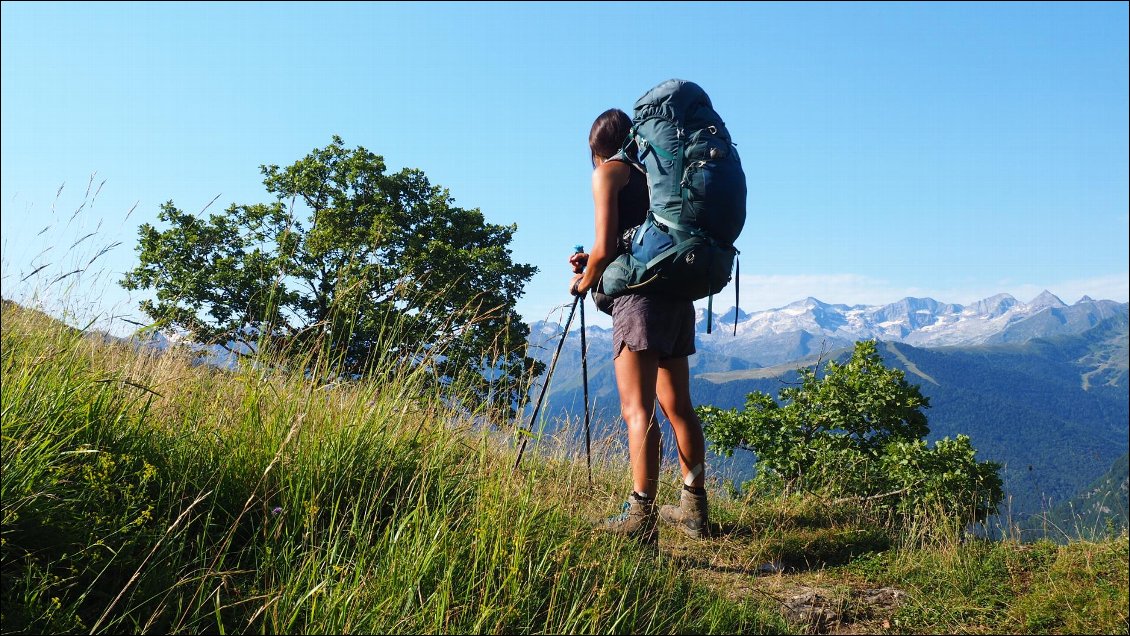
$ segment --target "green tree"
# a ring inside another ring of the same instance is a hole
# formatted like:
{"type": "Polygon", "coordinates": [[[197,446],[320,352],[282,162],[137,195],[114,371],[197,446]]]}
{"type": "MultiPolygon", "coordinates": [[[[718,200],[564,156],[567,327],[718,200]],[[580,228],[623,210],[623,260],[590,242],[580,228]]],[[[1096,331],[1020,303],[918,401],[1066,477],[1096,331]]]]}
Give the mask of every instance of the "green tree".
{"type": "Polygon", "coordinates": [[[442,378],[465,377],[468,368],[481,383],[480,390],[506,409],[522,398],[529,374],[539,373],[543,365],[524,355],[528,328],[513,309],[535,267],[513,262],[509,246],[517,226],[488,224],[479,210],[457,207],[446,189],[433,185],[421,171],[412,168],[389,173],[382,157],[360,147],[350,151],[336,135],[330,144],[285,167],[261,165],[265,187],[275,200],[264,204],[236,205],[206,217],[184,213],[170,201],[161,206],[158,219],[169,226],[161,231],[147,223],[139,229],[139,264],[120,281],[125,288],[151,290],[156,299],[142,301],[141,308],[159,327],[187,330],[195,341],[256,345],[266,342],[284,350],[329,353],[338,369],[351,374],[364,374],[377,351],[431,362],[442,378]]]}
{"type": "Polygon", "coordinates": [[[800,382],[782,389],[777,400],[759,391],[747,395],[745,410],[724,410],[709,406],[698,408],[706,436],[715,451],[730,457],[737,447],[756,453],[760,478],[781,481],[788,487],[829,495],[865,498],[901,512],[912,512],[926,506],[964,520],[982,519],[995,511],[1003,496],[999,463],[975,461],[975,452],[967,436],[940,440],[930,449],[923,438],[930,432],[922,410],[930,404],[915,385],[908,384],[902,371],[885,367],[873,341],[857,341],[852,355],[846,363],[826,362],[821,375],[820,365],[798,370],[800,382]]]}

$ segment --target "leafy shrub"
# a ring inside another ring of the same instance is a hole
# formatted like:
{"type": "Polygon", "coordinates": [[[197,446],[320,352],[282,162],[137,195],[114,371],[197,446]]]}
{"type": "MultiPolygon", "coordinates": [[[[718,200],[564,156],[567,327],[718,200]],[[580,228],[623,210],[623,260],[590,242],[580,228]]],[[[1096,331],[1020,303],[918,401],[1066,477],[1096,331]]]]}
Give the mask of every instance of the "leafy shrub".
{"type": "Polygon", "coordinates": [[[777,400],[762,392],[748,394],[744,411],[706,406],[698,408],[706,436],[716,452],[729,456],[738,447],[757,454],[760,481],[779,484],[785,489],[798,489],[834,497],[852,497],[873,502],[878,509],[905,517],[928,511],[963,522],[981,520],[995,511],[1003,496],[999,463],[975,461],[975,451],[968,436],[939,440],[931,449],[922,438],[930,432],[922,410],[930,405],[917,386],[908,384],[901,370],[885,368],[872,340],[858,342],[850,359],[842,364],[832,361],[799,371],[800,383],[781,390],[777,400]]]}

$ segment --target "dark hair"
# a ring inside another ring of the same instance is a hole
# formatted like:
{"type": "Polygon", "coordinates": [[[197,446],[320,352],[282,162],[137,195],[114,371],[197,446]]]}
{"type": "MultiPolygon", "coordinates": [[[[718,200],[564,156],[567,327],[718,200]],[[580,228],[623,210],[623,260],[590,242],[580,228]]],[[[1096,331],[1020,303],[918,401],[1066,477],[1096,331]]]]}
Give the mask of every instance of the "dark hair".
{"type": "Polygon", "coordinates": [[[597,157],[610,158],[624,148],[633,159],[638,149],[633,139],[625,149],[625,142],[631,133],[632,119],[623,111],[615,107],[604,112],[596,118],[590,131],[589,142],[593,166],[597,165],[597,157]]]}

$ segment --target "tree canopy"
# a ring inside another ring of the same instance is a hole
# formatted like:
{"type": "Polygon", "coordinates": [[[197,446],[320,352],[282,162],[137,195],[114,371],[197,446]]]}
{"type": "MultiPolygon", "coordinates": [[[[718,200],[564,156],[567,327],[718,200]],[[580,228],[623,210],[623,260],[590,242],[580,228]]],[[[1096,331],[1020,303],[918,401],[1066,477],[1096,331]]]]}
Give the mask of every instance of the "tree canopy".
{"type": "Polygon", "coordinates": [[[514,262],[509,247],[517,226],[488,224],[480,210],[457,207],[448,190],[431,183],[421,170],[407,168],[389,173],[382,157],[360,147],[348,149],[336,135],[327,147],[316,149],[289,166],[261,165],[265,188],[275,199],[267,203],[233,204],[221,213],[192,215],[177,208],[171,200],[162,205],[158,218],[167,228],[141,225],[137,250],[140,262],[120,283],[129,290],[151,290],[155,298],[141,302],[141,308],[158,327],[186,330],[199,342],[271,344],[290,351],[320,351],[331,355],[342,372],[364,374],[376,351],[398,353],[405,358],[429,358],[443,377],[455,377],[472,370],[499,405],[514,405],[529,374],[541,372],[541,364],[524,355],[528,328],[513,309],[536,267],[514,262]]]}

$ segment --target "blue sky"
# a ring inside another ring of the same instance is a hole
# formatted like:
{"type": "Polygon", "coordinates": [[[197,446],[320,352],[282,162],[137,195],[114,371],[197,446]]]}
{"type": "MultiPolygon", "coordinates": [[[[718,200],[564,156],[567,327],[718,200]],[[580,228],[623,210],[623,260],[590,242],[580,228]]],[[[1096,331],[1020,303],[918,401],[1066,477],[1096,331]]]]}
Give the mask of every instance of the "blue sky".
{"type": "Polygon", "coordinates": [[[159,204],[170,199],[187,211],[268,200],[258,166],[293,162],[337,136],[382,155],[391,169],[418,167],[464,206],[480,208],[490,222],[518,225],[513,256],[540,269],[517,306],[527,320],[543,319],[568,299],[566,259],[573,245],[593,240],[587,134],[594,116],[613,105],[627,111],[653,85],[675,76],[704,86],[740,147],[749,187],[748,220],[740,240],[742,309],[771,309],[811,295],[831,303],[878,304],[915,296],[966,304],[1003,291],[1027,301],[1046,288],[1071,303],[1083,295],[1130,301],[1128,270],[1128,12],[1126,3],[833,3],[335,4],[331,3],[179,4],[21,3],[2,4],[2,252],[4,297],[62,297],[82,311],[139,317],[132,297],[114,284],[136,261],[137,225],[155,220],[159,204]],[[86,273],[48,285],[118,240],[86,273]]]}

